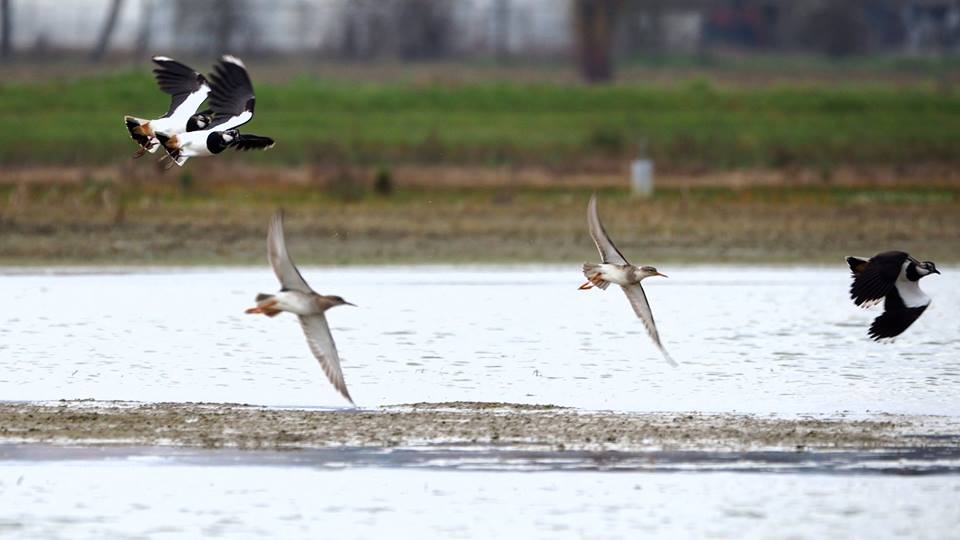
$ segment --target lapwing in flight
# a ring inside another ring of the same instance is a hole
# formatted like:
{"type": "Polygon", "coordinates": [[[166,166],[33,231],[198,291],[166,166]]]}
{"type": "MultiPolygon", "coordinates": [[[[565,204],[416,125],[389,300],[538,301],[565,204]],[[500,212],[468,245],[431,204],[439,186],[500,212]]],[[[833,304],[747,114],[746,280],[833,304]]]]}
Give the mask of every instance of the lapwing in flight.
{"type": "Polygon", "coordinates": [[[155,152],[159,144],[155,134],[161,132],[169,136],[206,129],[212,121],[213,111],[207,110],[197,113],[198,109],[206,99],[211,89],[204,75],[181,63],[165,56],[155,56],[151,59],[159,66],[153,69],[157,83],[161,90],[171,96],[171,102],[168,111],[160,118],[148,120],[128,115],[124,117],[125,124],[131,137],[140,147],[134,157],[139,158],[146,152],[155,152]]]}
{"type": "Polygon", "coordinates": [[[258,294],[255,299],[256,306],[245,311],[249,314],[263,314],[271,318],[284,311],[296,314],[306,337],[310,349],[319,362],[326,376],[340,394],[352,404],[352,399],[347,389],[341,369],[339,356],[324,313],[332,307],[343,305],[354,305],[339,296],[318,294],[308,285],[298,270],[286,249],[283,228],[283,213],[279,211],[273,215],[268,227],[267,244],[268,259],[281,285],[281,290],[274,294],[258,294]]]}
{"type": "Polygon", "coordinates": [[[590,234],[595,243],[601,258],[601,264],[584,263],[583,272],[588,281],[579,287],[582,289],[589,289],[595,286],[604,290],[612,283],[619,285],[626,295],[635,313],[641,320],[650,336],[662,353],[666,361],[673,366],[677,365],[661,343],[650,306],[640,282],[647,277],[656,276],[668,277],[651,266],[635,266],[629,263],[612,242],[602,225],[598,216],[596,195],[594,194],[588,203],[587,220],[590,234]]]}
{"type": "Polygon", "coordinates": [[[182,166],[188,158],[210,156],[218,154],[229,148],[243,151],[266,149],[273,147],[275,143],[272,138],[248,134],[241,134],[236,128],[250,121],[254,114],[255,97],[252,84],[244,64],[236,57],[225,55],[219,61],[210,77],[211,90],[209,100],[214,116],[212,123],[205,129],[177,134],[157,132],[157,138],[165,148],[170,158],[178,165],[182,166]]]}
{"type": "Polygon", "coordinates": [[[853,282],[850,289],[851,297],[856,305],[867,309],[884,301],[884,312],[874,320],[869,330],[869,336],[877,341],[898,336],[917,320],[929,305],[932,300],[918,287],[919,280],[927,275],[940,273],[933,262],[929,261],[920,262],[903,251],[888,251],[869,258],[851,257],[846,258],[853,275],[853,282]]]}

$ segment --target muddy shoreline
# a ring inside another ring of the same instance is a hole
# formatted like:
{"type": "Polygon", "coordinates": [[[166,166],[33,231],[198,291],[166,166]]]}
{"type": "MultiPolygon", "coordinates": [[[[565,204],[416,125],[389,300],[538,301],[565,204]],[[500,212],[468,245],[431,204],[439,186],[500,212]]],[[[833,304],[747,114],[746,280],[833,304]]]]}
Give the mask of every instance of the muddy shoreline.
{"type": "Polygon", "coordinates": [[[583,411],[552,406],[522,405],[503,403],[424,403],[389,406],[374,410],[326,410],[272,409],[240,404],[63,401],[47,403],[0,403],[0,444],[34,444],[84,446],[146,446],[256,450],[294,450],[344,447],[361,448],[413,448],[437,445],[478,446],[551,451],[809,451],[870,450],[916,448],[960,448],[960,418],[929,416],[880,415],[866,417],[781,417],[734,414],[676,413],[624,413],[604,411],[583,411]]]}

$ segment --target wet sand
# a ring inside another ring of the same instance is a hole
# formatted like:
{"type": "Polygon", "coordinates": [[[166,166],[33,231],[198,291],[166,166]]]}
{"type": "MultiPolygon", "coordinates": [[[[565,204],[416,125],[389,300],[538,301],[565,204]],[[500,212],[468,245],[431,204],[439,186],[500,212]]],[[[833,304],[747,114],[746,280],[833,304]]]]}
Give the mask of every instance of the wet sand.
{"type": "Polygon", "coordinates": [[[865,417],[785,417],[730,414],[675,413],[621,413],[605,411],[586,411],[549,406],[465,402],[409,404],[383,407],[377,410],[328,410],[274,409],[238,404],[65,401],[48,403],[0,403],[0,443],[87,446],[146,446],[280,450],[315,449],[338,447],[392,448],[443,445],[479,446],[550,451],[656,451],[861,450],[937,448],[960,449],[960,418],[934,416],[880,415],[865,417]]]}

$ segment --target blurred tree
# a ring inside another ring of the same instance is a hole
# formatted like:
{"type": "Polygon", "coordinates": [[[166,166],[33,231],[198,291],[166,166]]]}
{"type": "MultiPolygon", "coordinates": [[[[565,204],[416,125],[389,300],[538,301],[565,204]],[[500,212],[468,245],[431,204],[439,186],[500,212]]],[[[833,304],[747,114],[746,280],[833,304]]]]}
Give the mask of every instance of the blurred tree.
{"type": "Polygon", "coordinates": [[[825,0],[811,13],[806,25],[806,35],[811,45],[819,49],[825,54],[831,57],[842,57],[865,52],[867,46],[869,30],[865,21],[865,13],[863,0],[847,0],[840,2],[825,0]]]}
{"type": "Polygon", "coordinates": [[[614,74],[612,54],[613,50],[613,40],[618,12],[623,0],[573,0],[574,29],[576,34],[577,55],[581,76],[590,83],[604,82],[612,79],[614,74]]]}
{"type": "Polygon", "coordinates": [[[141,58],[146,57],[149,53],[152,34],[151,30],[152,28],[151,24],[154,19],[154,4],[153,0],[143,0],[143,4],[141,14],[141,19],[139,23],[139,27],[135,43],[135,58],[141,58]]]}
{"type": "Polygon", "coordinates": [[[214,39],[213,46],[217,55],[226,54],[230,52],[233,33],[238,24],[239,14],[237,2],[229,0],[215,0],[213,7],[213,12],[217,16],[213,18],[214,22],[214,39]]]}
{"type": "Polygon", "coordinates": [[[510,0],[496,0],[493,10],[495,35],[494,40],[495,53],[498,61],[505,62],[509,60],[510,50],[509,42],[510,38],[510,31],[511,9],[510,0]]]}
{"type": "Polygon", "coordinates": [[[449,52],[452,33],[452,22],[451,3],[443,0],[400,0],[398,7],[397,25],[393,32],[399,37],[399,55],[405,59],[430,59],[441,58],[449,52]]]}
{"type": "Polygon", "coordinates": [[[453,38],[453,3],[449,0],[376,0],[372,1],[352,0],[345,4],[342,13],[340,52],[345,58],[367,58],[394,55],[406,60],[420,60],[441,58],[450,54],[453,38]]]}
{"type": "Polygon", "coordinates": [[[12,48],[11,44],[12,40],[12,7],[11,9],[12,0],[0,0],[0,60],[6,60],[12,57],[12,48]]]}
{"type": "Polygon", "coordinates": [[[119,14],[123,4],[123,0],[112,0],[109,6],[106,20],[99,35],[96,45],[92,51],[90,56],[90,60],[96,62],[102,60],[105,56],[107,52],[119,14]]]}

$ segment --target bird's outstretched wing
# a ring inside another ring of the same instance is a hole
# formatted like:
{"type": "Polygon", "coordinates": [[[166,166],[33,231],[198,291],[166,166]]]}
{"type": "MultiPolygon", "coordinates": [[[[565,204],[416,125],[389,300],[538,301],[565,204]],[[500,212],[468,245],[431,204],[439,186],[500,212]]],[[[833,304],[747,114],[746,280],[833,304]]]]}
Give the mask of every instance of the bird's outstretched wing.
{"type": "Polygon", "coordinates": [[[336,389],[342,395],[353,405],[353,400],[349,394],[342,373],[339,356],[326,319],[322,313],[317,315],[299,316],[300,322],[306,337],[310,349],[319,362],[326,376],[336,389]]]}
{"type": "Polygon", "coordinates": [[[602,262],[622,265],[629,264],[625,258],[615,246],[604,229],[598,215],[596,194],[593,194],[588,204],[587,219],[590,234],[596,245],[601,257],[602,262]]]}
{"type": "Polygon", "coordinates": [[[308,293],[313,292],[299,272],[286,249],[283,228],[283,211],[277,211],[272,217],[268,227],[267,244],[268,260],[284,290],[293,290],[308,293]]]}
{"type": "Polygon", "coordinates": [[[677,363],[672,359],[663,346],[660,340],[650,306],[643,289],[639,283],[628,286],[621,286],[635,312],[643,323],[651,338],[663,354],[666,361],[672,366],[676,367],[677,363]]]}
{"type": "Polygon", "coordinates": [[[272,138],[268,137],[249,134],[239,134],[229,145],[240,151],[257,150],[265,150],[273,147],[275,142],[272,138]]]}
{"type": "Polygon", "coordinates": [[[850,295],[856,305],[863,307],[870,307],[880,302],[894,287],[903,265],[909,256],[905,252],[892,251],[879,254],[869,259],[865,265],[860,266],[859,272],[854,270],[853,275],[854,279],[850,289],[850,295]]]}
{"type": "Polygon", "coordinates": [[[884,313],[874,320],[869,330],[869,336],[877,341],[898,336],[916,321],[929,305],[929,298],[924,297],[926,302],[914,307],[907,307],[898,289],[895,287],[885,296],[884,313]]]}
{"type": "Polygon", "coordinates": [[[151,59],[158,66],[153,70],[158,85],[162,91],[172,96],[171,103],[168,111],[162,118],[175,118],[185,124],[207,97],[210,91],[210,87],[204,75],[181,63],[167,57],[156,56],[151,59]]]}
{"type": "Polygon", "coordinates": [[[209,98],[211,108],[214,112],[214,119],[210,127],[220,131],[235,128],[246,123],[253,117],[255,102],[253,87],[244,65],[240,60],[232,56],[224,55],[216,65],[210,77],[211,90],[209,98]]]}

